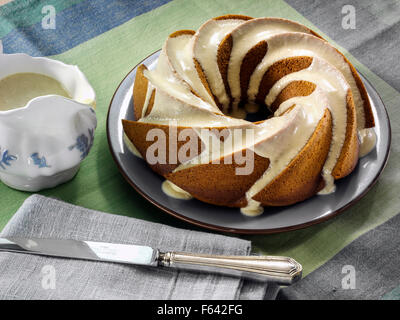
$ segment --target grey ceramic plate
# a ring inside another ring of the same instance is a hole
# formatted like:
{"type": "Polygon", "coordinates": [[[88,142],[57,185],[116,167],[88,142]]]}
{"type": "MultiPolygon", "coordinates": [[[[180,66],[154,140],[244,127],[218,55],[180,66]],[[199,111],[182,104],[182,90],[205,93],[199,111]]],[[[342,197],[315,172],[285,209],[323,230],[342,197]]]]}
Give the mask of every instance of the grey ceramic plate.
{"type": "MultiPolygon", "coordinates": [[[[125,78],[118,87],[110,104],[107,122],[107,130],[110,149],[120,171],[130,184],[143,196],[152,203],[164,211],[176,217],[197,225],[218,231],[253,234],[262,233],[274,233],[303,228],[326,220],[338,214],[361,199],[374,184],[385,167],[389,154],[391,138],[390,123],[384,106],[377,92],[366,79],[362,77],[370,97],[376,122],[377,144],[375,150],[361,160],[353,173],[347,177],[337,182],[337,189],[335,193],[325,196],[315,196],[303,202],[287,207],[266,207],[263,215],[256,217],[246,217],[236,208],[214,206],[195,200],[182,200],[174,199],[165,195],[161,189],[163,179],[152,171],[142,159],[136,157],[128,150],[123,141],[123,131],[121,119],[129,119],[134,120],[132,101],[133,85],[136,73],[135,67],[125,78]]],[[[150,70],[154,67],[159,55],[159,51],[146,58],[143,62],[150,70]]]]}

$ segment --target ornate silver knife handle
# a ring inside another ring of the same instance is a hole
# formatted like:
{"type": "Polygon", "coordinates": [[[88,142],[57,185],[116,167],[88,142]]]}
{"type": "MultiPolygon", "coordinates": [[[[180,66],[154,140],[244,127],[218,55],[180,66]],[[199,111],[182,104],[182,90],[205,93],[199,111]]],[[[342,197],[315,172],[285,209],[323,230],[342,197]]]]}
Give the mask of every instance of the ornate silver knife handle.
{"type": "Polygon", "coordinates": [[[291,258],[278,256],[226,256],[199,254],[176,252],[170,252],[162,253],[160,252],[158,256],[158,262],[161,266],[195,270],[196,271],[215,272],[233,276],[238,276],[254,280],[276,282],[283,285],[290,285],[302,278],[302,266],[298,262],[291,258]]]}
{"type": "Polygon", "coordinates": [[[88,241],[61,239],[17,238],[0,239],[0,251],[4,251],[38,255],[119,263],[139,265],[155,267],[159,266],[170,267],[223,274],[229,276],[248,278],[253,280],[275,282],[285,285],[291,285],[302,277],[302,266],[292,258],[277,256],[228,256],[175,252],[162,252],[148,246],[88,241]]]}

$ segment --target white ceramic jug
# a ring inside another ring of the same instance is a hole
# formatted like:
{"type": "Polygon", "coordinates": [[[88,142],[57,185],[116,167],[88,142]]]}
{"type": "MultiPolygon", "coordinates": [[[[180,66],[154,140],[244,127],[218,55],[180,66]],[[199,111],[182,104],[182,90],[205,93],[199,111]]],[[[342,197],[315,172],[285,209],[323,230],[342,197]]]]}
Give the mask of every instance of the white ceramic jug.
{"type": "Polygon", "coordinates": [[[25,107],[0,112],[0,180],[12,188],[27,191],[38,191],[45,188],[50,188],[69,180],[77,173],[80,163],[88,154],[93,144],[94,134],[97,123],[95,111],[95,92],[82,72],[75,66],[67,65],[61,62],[45,58],[36,58],[23,54],[0,54],[0,80],[15,73],[37,73],[49,76],[60,82],[68,92],[72,99],[56,95],[50,95],[37,97],[29,101],[25,107]]]}

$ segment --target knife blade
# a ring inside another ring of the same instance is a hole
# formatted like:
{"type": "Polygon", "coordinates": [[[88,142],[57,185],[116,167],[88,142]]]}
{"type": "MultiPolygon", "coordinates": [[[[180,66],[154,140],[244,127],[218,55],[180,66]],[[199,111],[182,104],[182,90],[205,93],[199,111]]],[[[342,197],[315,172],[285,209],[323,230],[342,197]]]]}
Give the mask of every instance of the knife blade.
{"type": "Polygon", "coordinates": [[[47,256],[76,259],[108,262],[156,267],[172,267],[192,271],[218,273],[235,277],[241,277],[258,281],[276,282],[283,285],[289,285],[299,280],[302,273],[302,266],[292,258],[276,256],[228,256],[204,254],[177,252],[163,252],[148,246],[129,244],[124,244],[90,241],[82,241],[74,240],[8,237],[0,239],[0,251],[4,251],[47,256]]]}

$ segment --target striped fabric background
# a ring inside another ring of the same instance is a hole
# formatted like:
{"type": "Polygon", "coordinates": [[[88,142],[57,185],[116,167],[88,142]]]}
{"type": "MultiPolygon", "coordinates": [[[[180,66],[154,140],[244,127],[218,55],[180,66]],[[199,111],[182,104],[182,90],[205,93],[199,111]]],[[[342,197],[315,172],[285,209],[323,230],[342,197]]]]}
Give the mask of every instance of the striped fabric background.
{"type": "MultiPolygon", "coordinates": [[[[105,127],[105,122],[108,105],[117,86],[126,73],[145,57],[159,48],[170,32],[180,29],[195,29],[211,17],[229,13],[239,13],[256,17],[275,16],[296,20],[312,28],[331,41],[337,41],[345,47],[337,46],[378,90],[388,110],[392,125],[393,135],[392,153],[386,170],[378,183],[363,200],[342,215],[328,222],[302,230],[276,235],[243,237],[251,240],[258,251],[263,253],[292,256],[303,264],[306,275],[323,265],[352,242],[398,214],[399,210],[400,156],[398,139],[400,134],[398,107],[400,93],[381,78],[393,71],[382,72],[392,68],[387,64],[375,70],[379,76],[354,58],[345,48],[353,49],[356,55],[359,49],[364,61],[373,61],[361,47],[379,38],[379,32],[372,34],[373,30],[385,30],[390,27],[398,28],[400,8],[389,7],[379,10],[364,1],[359,1],[360,15],[365,15],[374,9],[374,17],[378,17],[377,28],[370,23],[372,37],[363,41],[358,47],[352,48],[351,44],[366,33],[361,29],[342,38],[339,21],[335,24],[336,15],[340,17],[343,1],[331,1],[324,4],[327,10],[331,10],[332,20],[320,18],[325,11],[321,11],[322,5],[299,0],[247,0],[204,0],[200,1],[192,0],[51,0],[47,1],[31,0],[0,1],[0,32],[4,53],[24,52],[34,56],[50,56],[70,64],[77,64],[86,75],[97,92],[97,114],[99,123],[92,152],[84,162],[77,176],[70,182],[53,189],[41,192],[41,194],[58,198],[68,202],[97,210],[149,220],[184,228],[197,229],[192,226],[164,214],[143,199],[127,184],[119,173],[108,150],[105,127]],[[42,10],[45,5],[52,5],[56,12],[56,29],[43,29],[42,22],[48,12],[42,10]],[[393,18],[388,22],[384,18],[385,13],[393,18]],[[335,27],[339,28],[339,33],[330,33],[335,27]]],[[[2,229],[13,214],[30,194],[10,189],[0,183],[0,229],[2,229]]],[[[373,297],[389,299],[400,297],[399,281],[391,283],[385,291],[373,297]]],[[[395,40],[399,46],[399,39],[388,39],[389,50],[395,40]]],[[[395,85],[399,83],[389,78],[390,84],[395,85]]]]}

